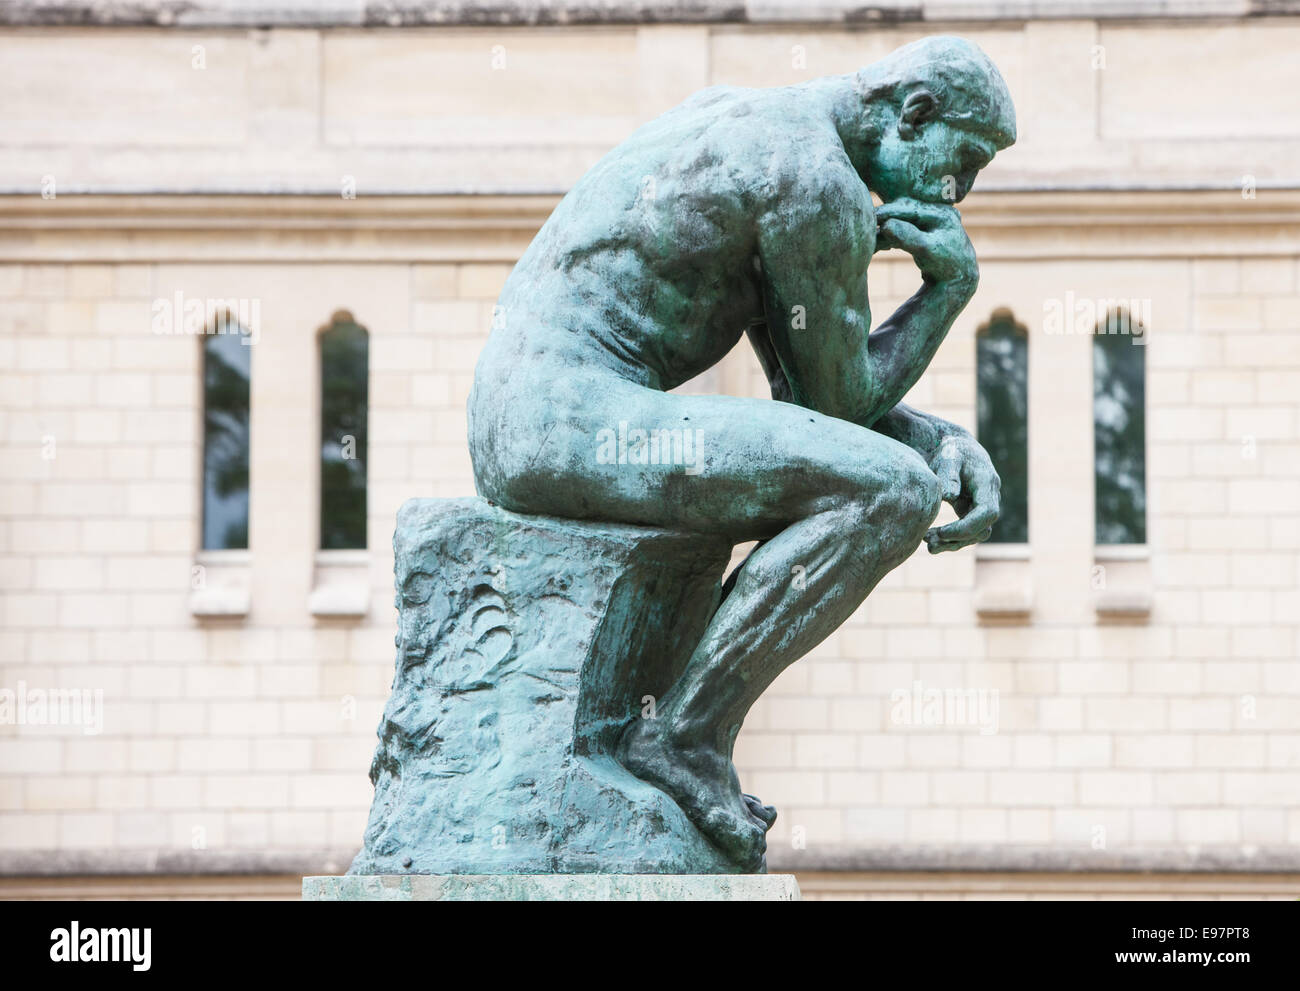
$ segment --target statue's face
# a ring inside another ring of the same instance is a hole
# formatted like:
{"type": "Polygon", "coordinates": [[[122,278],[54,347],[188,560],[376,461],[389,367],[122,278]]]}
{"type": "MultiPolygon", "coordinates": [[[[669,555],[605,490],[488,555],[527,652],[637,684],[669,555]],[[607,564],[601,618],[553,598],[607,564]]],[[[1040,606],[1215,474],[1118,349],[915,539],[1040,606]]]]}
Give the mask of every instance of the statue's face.
{"type": "Polygon", "coordinates": [[[871,175],[871,189],[887,202],[902,197],[908,197],[925,202],[953,204],[962,200],[973,186],[977,173],[992,160],[997,149],[993,141],[968,125],[951,123],[941,118],[927,121],[911,128],[891,128],[881,141],[877,154],[876,166],[871,175]]]}

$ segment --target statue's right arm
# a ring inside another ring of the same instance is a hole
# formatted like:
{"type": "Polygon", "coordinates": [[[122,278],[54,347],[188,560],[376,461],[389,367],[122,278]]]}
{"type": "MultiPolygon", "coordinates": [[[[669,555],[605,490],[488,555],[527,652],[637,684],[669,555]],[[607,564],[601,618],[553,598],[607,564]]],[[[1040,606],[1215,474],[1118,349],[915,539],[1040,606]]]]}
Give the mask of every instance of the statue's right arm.
{"type": "Polygon", "coordinates": [[[831,168],[802,183],[791,182],[760,218],[758,240],[767,328],[782,371],[797,404],[870,428],[894,409],[923,373],[951,325],[973,293],[979,277],[974,254],[956,211],[951,206],[899,201],[879,208],[881,240],[912,255],[924,277],[921,288],[873,331],[867,291],[867,266],[877,247],[876,215],[866,189],[856,174],[840,175],[831,168]]]}
{"type": "Polygon", "coordinates": [[[900,402],[875,422],[873,429],[882,434],[900,442],[916,451],[928,461],[936,454],[943,439],[951,432],[965,432],[963,428],[900,402]]]}
{"type": "Polygon", "coordinates": [[[855,174],[850,182],[791,183],[758,219],[758,244],[766,327],[754,326],[749,333],[771,383],[775,374],[764,354],[768,347],[789,389],[790,401],[821,413],[867,426],[877,391],[867,350],[870,319],[866,272],[874,246],[874,220],[867,191],[855,174]],[[755,336],[766,333],[767,341],[755,336]]]}

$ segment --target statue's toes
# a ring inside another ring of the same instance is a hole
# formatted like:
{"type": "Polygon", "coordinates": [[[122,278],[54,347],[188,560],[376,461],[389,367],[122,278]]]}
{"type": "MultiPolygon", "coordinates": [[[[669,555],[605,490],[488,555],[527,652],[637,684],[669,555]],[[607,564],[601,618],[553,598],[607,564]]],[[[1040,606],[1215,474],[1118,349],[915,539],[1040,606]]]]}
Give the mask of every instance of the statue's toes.
{"type": "Polygon", "coordinates": [[[766,828],[770,829],[777,818],[777,810],[772,806],[763,804],[757,797],[744,793],[743,798],[750,814],[763,822],[766,828]]]}
{"type": "Polygon", "coordinates": [[[748,867],[760,860],[766,851],[766,828],[749,816],[740,816],[733,813],[729,814],[721,808],[714,808],[707,814],[702,825],[702,831],[725,853],[737,863],[748,867]]]}

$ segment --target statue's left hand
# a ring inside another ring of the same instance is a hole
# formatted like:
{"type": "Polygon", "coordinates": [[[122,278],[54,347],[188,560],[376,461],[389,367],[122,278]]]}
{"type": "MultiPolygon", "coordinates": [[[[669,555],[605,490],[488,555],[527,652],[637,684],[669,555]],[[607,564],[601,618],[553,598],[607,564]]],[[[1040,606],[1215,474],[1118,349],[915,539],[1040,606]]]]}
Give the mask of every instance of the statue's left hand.
{"type": "Polygon", "coordinates": [[[943,499],[953,507],[959,517],[957,521],[928,530],[925,537],[928,549],[932,554],[955,550],[988,539],[1000,512],[1000,479],[986,451],[968,432],[962,430],[946,434],[930,462],[930,467],[939,480],[943,499]]]}

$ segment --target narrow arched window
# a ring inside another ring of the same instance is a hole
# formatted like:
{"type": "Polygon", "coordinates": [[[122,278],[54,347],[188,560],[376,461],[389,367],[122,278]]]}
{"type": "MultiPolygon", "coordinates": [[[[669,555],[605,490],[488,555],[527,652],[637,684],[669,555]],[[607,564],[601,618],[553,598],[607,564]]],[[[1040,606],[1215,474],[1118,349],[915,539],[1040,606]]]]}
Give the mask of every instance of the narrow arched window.
{"type": "Polygon", "coordinates": [[[1098,326],[1093,341],[1095,516],[1095,540],[1098,545],[1146,543],[1145,401],[1145,335],[1143,325],[1133,322],[1127,310],[1112,310],[1098,326]]]}
{"type": "Polygon", "coordinates": [[[203,336],[203,401],[204,405],[202,531],[202,548],[206,550],[244,549],[248,547],[249,512],[250,388],[252,338],[229,314],[218,317],[203,336]]]}
{"type": "Polygon", "coordinates": [[[1001,479],[1001,514],[990,539],[994,543],[1028,543],[1028,361],[1026,328],[1018,324],[1009,310],[999,308],[977,332],[977,437],[988,453],[1001,479]]]}
{"type": "Polygon", "coordinates": [[[339,311],[320,335],[321,417],[320,455],[320,548],[326,550],[366,548],[367,480],[368,360],[368,332],[345,311],[339,311]]]}

